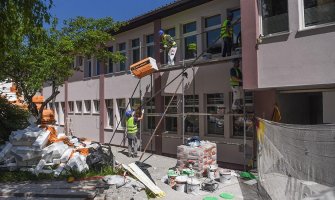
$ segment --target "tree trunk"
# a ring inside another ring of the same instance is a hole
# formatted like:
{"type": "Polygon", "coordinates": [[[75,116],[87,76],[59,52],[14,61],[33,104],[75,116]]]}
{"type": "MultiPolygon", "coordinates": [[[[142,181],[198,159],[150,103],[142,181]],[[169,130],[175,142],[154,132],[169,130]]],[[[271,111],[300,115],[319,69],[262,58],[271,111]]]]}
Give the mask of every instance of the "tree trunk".
{"type": "Polygon", "coordinates": [[[53,83],[52,89],[52,93],[42,104],[38,112],[37,121],[36,123],[39,124],[41,124],[42,120],[43,111],[46,105],[56,97],[60,92],[58,91],[58,87],[56,87],[53,83]]]}

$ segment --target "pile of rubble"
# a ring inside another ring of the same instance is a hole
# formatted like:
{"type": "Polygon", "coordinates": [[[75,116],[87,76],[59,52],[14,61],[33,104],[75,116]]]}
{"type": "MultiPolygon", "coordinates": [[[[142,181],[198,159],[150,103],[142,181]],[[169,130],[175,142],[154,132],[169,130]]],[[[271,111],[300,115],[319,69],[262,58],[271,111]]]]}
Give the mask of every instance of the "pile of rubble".
{"type": "MultiPolygon", "coordinates": [[[[58,134],[53,126],[49,126],[45,129],[32,125],[22,130],[13,131],[10,136],[8,142],[0,148],[0,169],[5,169],[12,171],[16,170],[29,171],[37,175],[40,173],[52,173],[56,176],[58,176],[63,172],[74,170],[81,172],[88,170],[90,165],[93,165],[95,161],[89,160],[90,154],[94,153],[100,149],[100,144],[92,142],[90,140],[83,138],[77,138],[73,136],[67,136],[63,133],[58,134]]],[[[111,151],[108,155],[112,156],[111,151]]]]}

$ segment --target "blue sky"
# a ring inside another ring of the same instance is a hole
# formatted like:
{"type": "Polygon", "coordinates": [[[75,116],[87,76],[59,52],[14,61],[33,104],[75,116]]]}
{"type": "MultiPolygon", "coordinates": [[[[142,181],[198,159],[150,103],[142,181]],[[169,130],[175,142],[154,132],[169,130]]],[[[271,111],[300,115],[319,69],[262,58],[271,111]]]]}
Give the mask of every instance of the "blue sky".
{"type": "Polygon", "coordinates": [[[59,23],[62,23],[64,19],[74,18],[77,16],[91,17],[96,18],[101,18],[109,16],[118,21],[122,21],[127,20],[147,12],[161,6],[175,1],[173,0],[54,0],[54,5],[51,10],[51,14],[59,19],[59,23]]]}

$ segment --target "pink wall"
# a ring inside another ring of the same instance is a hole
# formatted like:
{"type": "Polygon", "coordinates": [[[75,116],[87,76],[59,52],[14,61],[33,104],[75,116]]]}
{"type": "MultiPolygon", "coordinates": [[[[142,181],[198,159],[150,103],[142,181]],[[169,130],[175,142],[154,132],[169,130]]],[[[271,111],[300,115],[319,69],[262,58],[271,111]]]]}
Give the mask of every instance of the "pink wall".
{"type": "Polygon", "coordinates": [[[258,75],[257,60],[256,39],[259,34],[258,28],[257,0],[240,0],[241,12],[241,23],[242,45],[242,56],[243,80],[243,84],[245,89],[256,89],[258,86],[258,75]]]}

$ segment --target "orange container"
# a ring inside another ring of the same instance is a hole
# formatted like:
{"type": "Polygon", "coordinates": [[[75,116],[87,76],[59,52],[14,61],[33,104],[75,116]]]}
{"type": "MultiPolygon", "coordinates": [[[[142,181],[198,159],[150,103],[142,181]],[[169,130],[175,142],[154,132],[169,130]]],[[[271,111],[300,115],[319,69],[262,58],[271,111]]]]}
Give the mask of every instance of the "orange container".
{"type": "Polygon", "coordinates": [[[42,96],[33,96],[32,100],[34,104],[35,103],[43,103],[44,101],[44,97],[42,96]]]}
{"type": "Polygon", "coordinates": [[[130,67],[130,71],[131,69],[132,74],[138,78],[141,78],[148,75],[152,74],[153,72],[158,70],[156,62],[156,60],[150,57],[148,57],[138,62],[133,64],[130,67]]]}

